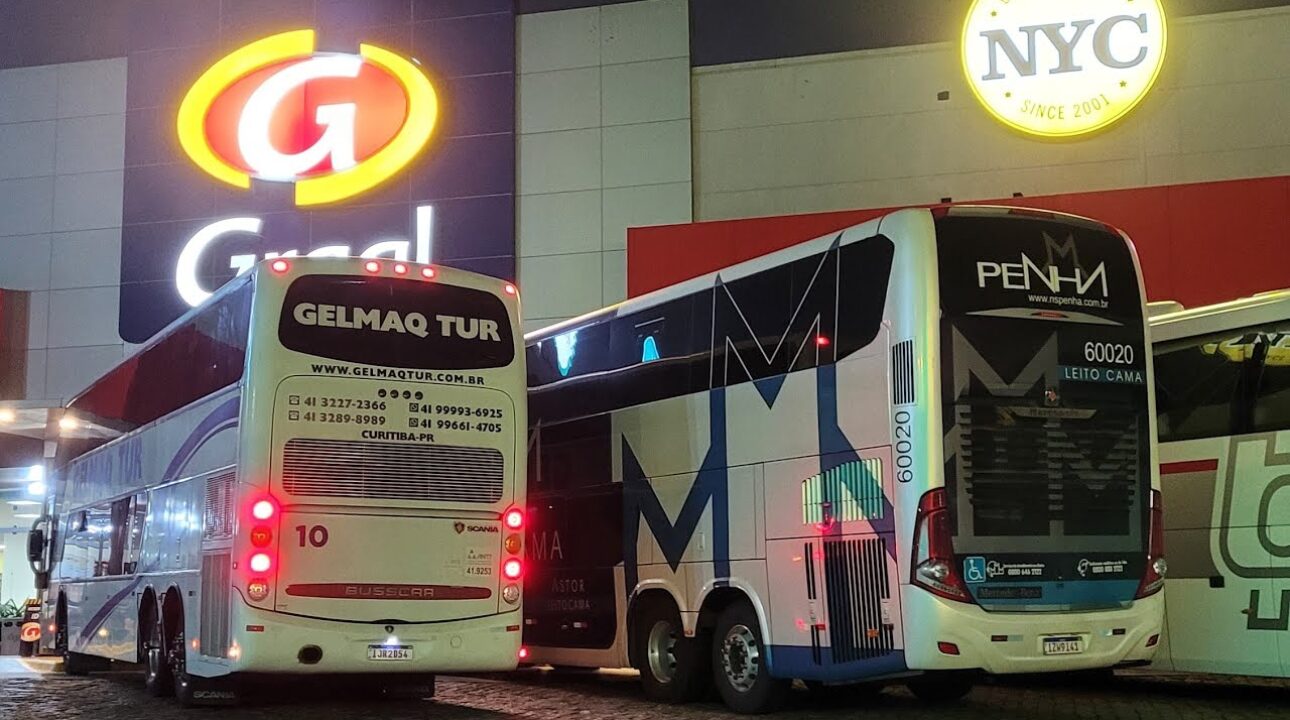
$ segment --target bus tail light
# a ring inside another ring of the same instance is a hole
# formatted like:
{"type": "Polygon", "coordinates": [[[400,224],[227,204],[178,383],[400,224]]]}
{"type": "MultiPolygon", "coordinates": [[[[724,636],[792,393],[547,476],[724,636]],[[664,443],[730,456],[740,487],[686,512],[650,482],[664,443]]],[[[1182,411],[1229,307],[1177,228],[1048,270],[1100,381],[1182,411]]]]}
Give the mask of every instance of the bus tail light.
{"type": "Polygon", "coordinates": [[[251,514],[254,519],[262,521],[266,521],[272,518],[276,513],[277,508],[275,503],[270,499],[265,498],[258,501],[253,504],[251,510],[251,514]]]}
{"type": "Polygon", "coordinates": [[[519,586],[511,582],[502,588],[502,598],[509,604],[515,604],[519,602],[521,592],[519,586]]]}
{"type": "Polygon", "coordinates": [[[247,583],[247,593],[249,598],[253,601],[260,602],[266,599],[269,594],[269,585],[267,580],[262,578],[256,578],[247,583]]]}
{"type": "Polygon", "coordinates": [[[518,292],[517,287],[513,284],[508,283],[504,285],[504,291],[507,295],[516,296],[518,292]]]}
{"type": "Polygon", "coordinates": [[[504,542],[505,550],[509,553],[515,555],[519,554],[523,546],[522,537],[517,533],[508,536],[504,542]]]}
{"type": "Polygon", "coordinates": [[[1150,497],[1149,543],[1146,561],[1146,568],[1134,599],[1141,599],[1154,594],[1162,589],[1167,573],[1167,563],[1165,557],[1163,526],[1163,507],[1162,496],[1159,490],[1152,490],[1150,497]]]}
{"type": "Polygon", "coordinates": [[[911,582],[942,598],[959,602],[972,603],[972,598],[956,566],[953,549],[949,509],[945,488],[938,488],[925,493],[919,503],[914,529],[913,557],[911,582]]]}
{"type": "Polygon", "coordinates": [[[432,267],[425,267],[421,269],[421,274],[424,279],[431,280],[436,277],[436,270],[432,267]]]}
{"type": "Polygon", "coordinates": [[[278,274],[285,274],[290,268],[290,264],[287,260],[281,259],[277,259],[272,262],[270,266],[272,271],[278,274]]]}
{"type": "Polygon", "coordinates": [[[373,274],[378,273],[381,269],[380,263],[374,260],[368,260],[364,265],[364,269],[369,273],[373,274]]]}
{"type": "Polygon", "coordinates": [[[393,266],[393,270],[396,275],[406,275],[408,272],[408,266],[403,263],[395,263],[393,266]]]}
{"type": "Polygon", "coordinates": [[[253,546],[257,548],[264,548],[269,546],[272,541],[273,534],[271,529],[265,526],[256,526],[251,530],[250,539],[253,546]]]}
{"type": "Polygon", "coordinates": [[[273,563],[269,555],[263,552],[252,555],[248,562],[248,566],[253,572],[260,573],[267,573],[271,568],[273,563]]]}
{"type": "Polygon", "coordinates": [[[512,558],[505,561],[502,568],[503,575],[506,579],[513,580],[517,580],[523,575],[523,563],[517,558],[512,558]]]}
{"type": "Polygon", "coordinates": [[[524,515],[522,510],[518,508],[509,508],[503,515],[503,522],[507,529],[514,530],[518,530],[522,528],[524,523],[524,515]]]}

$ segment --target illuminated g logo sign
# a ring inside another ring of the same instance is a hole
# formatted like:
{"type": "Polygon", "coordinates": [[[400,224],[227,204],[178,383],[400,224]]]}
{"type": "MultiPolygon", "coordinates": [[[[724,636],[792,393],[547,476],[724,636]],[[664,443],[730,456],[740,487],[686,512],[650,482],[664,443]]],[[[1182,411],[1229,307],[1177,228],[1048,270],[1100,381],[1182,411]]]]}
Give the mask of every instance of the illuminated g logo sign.
{"type": "Polygon", "coordinates": [[[189,90],[180,107],[177,121],[180,144],[194,162],[214,178],[240,188],[249,188],[251,179],[294,183],[296,205],[309,206],[339,201],[375,187],[408,164],[425,147],[436,123],[438,104],[435,90],[423,72],[411,61],[376,46],[361,44],[359,54],[316,53],[314,31],[300,30],[268,37],[233,52],[208,69],[189,90]]]}

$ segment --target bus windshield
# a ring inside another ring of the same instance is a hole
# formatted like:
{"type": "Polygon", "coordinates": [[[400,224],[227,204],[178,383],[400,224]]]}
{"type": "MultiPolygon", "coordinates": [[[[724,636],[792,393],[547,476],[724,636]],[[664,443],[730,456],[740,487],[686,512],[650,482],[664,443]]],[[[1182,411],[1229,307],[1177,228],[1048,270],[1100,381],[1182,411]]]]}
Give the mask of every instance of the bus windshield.
{"type": "Polygon", "coordinates": [[[954,545],[970,589],[982,606],[1033,609],[1113,607],[1131,602],[1144,570],[1151,488],[1147,365],[1141,291],[1130,248],[1122,237],[1090,222],[1032,215],[956,216],[952,213],[937,222],[942,317],[940,323],[947,490],[956,527],[954,545]]]}

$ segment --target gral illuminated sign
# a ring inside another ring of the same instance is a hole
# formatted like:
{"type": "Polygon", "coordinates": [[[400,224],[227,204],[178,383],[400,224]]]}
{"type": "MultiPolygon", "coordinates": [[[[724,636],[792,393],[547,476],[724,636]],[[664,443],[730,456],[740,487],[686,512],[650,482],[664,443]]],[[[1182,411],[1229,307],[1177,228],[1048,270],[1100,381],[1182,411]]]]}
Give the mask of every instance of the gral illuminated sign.
{"type": "Polygon", "coordinates": [[[1075,137],[1104,128],[1125,117],[1149,93],[1162,67],[1167,45],[1167,22],[1160,0],[1081,0],[1077,2],[1057,2],[1053,0],[974,0],[966,22],[962,42],[962,61],[970,87],[985,107],[1003,123],[1024,133],[1051,138],[1075,137]]]}
{"type": "Polygon", "coordinates": [[[238,188],[250,188],[252,180],[294,183],[296,206],[314,206],[337,202],[374,188],[406,166],[426,146],[437,120],[438,103],[434,86],[414,62],[374,45],[360,44],[358,54],[316,53],[314,31],[300,30],[271,36],[242,47],[215,63],[194,83],[181,104],[177,120],[180,143],[188,157],[212,177],[238,188]]]}

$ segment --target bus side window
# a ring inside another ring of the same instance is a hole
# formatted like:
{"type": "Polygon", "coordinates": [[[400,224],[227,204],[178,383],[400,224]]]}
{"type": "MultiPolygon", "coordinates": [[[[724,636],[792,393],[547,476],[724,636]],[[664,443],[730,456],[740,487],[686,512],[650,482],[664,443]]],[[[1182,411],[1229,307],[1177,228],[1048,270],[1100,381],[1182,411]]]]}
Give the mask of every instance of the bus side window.
{"type": "Polygon", "coordinates": [[[107,576],[118,576],[123,574],[130,528],[130,510],[131,498],[127,497],[112,502],[109,507],[110,524],[109,528],[110,544],[108,550],[108,557],[105,572],[107,576]]]}
{"type": "Polygon", "coordinates": [[[1284,326],[1270,332],[1263,332],[1261,338],[1261,365],[1253,403],[1253,430],[1257,432],[1270,432],[1290,430],[1290,326],[1284,326]]]}
{"type": "Polygon", "coordinates": [[[143,546],[145,521],[147,514],[148,501],[146,492],[134,495],[131,507],[129,537],[128,543],[129,547],[124,569],[125,574],[134,574],[138,572],[143,546]]]}
{"type": "Polygon", "coordinates": [[[1231,331],[1219,335],[1188,339],[1161,345],[1155,352],[1155,374],[1157,390],[1158,433],[1160,441],[1165,442],[1197,438],[1227,436],[1247,432],[1249,423],[1248,380],[1252,363],[1245,339],[1249,335],[1231,331]]]}

